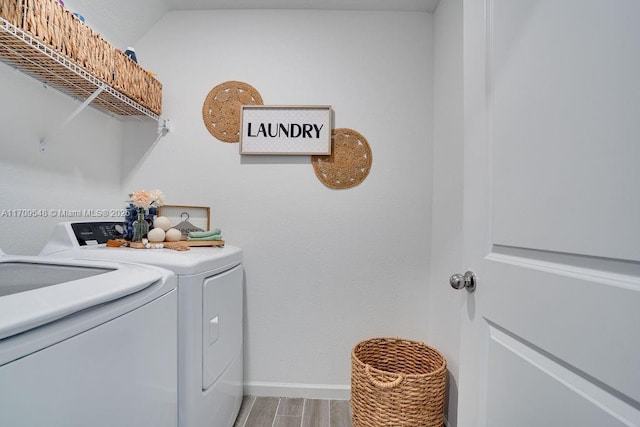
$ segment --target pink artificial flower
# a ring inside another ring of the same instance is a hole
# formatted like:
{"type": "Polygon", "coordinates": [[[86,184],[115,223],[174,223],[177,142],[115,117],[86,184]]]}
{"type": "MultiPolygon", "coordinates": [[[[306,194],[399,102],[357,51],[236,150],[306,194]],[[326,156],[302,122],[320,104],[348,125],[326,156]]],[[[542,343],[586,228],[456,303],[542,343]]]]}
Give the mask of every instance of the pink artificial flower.
{"type": "Polygon", "coordinates": [[[132,193],[130,195],[132,203],[137,207],[145,209],[148,209],[153,201],[152,197],[150,195],[147,191],[141,190],[139,191],[135,191],[132,193]]]}

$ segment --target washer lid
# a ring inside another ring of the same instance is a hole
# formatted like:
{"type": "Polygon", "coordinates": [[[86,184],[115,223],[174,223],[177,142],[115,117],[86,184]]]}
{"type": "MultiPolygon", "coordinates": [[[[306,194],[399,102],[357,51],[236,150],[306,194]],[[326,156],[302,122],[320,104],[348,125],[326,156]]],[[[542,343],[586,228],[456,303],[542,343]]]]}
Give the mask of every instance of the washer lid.
{"type": "Polygon", "coordinates": [[[37,327],[85,309],[121,298],[144,289],[163,279],[161,271],[134,265],[99,262],[52,260],[40,257],[18,256],[11,256],[0,254],[0,340],[37,327]]]}

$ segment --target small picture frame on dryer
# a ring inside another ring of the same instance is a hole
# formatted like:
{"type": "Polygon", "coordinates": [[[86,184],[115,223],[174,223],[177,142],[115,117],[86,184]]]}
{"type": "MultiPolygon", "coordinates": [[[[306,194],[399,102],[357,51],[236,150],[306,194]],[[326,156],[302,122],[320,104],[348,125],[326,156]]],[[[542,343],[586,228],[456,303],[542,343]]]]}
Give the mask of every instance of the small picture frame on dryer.
{"type": "Polygon", "coordinates": [[[158,208],[158,216],[163,216],[168,218],[172,228],[185,229],[191,228],[195,231],[206,231],[210,230],[210,207],[183,205],[165,205],[158,208]]]}

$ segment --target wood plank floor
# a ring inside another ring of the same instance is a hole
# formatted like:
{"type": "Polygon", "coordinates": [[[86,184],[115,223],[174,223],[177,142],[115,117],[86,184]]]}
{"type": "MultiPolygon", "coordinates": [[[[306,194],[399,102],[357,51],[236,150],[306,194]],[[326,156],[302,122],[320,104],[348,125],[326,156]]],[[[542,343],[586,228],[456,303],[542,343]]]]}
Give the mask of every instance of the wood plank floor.
{"type": "Polygon", "coordinates": [[[343,400],[328,400],[293,398],[263,397],[245,396],[236,421],[233,427],[351,427],[351,418],[349,401],[343,400]]]}

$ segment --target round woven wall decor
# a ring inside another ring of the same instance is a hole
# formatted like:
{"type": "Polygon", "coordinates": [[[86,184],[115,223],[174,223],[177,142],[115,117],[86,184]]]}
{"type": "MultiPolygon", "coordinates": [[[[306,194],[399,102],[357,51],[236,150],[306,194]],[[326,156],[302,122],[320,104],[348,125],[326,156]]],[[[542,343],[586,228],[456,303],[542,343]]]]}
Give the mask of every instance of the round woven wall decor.
{"type": "Polygon", "coordinates": [[[367,141],[361,134],[354,130],[346,128],[337,128],[332,131],[332,155],[316,155],[312,156],[312,163],[316,175],[321,182],[328,187],[338,189],[346,189],[360,184],[367,176],[371,168],[372,162],[372,151],[367,141]]]}
{"type": "Polygon", "coordinates": [[[202,110],[202,115],[205,125],[210,133],[216,138],[225,142],[239,142],[240,134],[241,105],[263,105],[263,101],[258,91],[248,84],[237,81],[227,81],[216,86],[210,91],[205,99],[202,110]]]}

